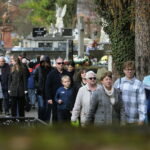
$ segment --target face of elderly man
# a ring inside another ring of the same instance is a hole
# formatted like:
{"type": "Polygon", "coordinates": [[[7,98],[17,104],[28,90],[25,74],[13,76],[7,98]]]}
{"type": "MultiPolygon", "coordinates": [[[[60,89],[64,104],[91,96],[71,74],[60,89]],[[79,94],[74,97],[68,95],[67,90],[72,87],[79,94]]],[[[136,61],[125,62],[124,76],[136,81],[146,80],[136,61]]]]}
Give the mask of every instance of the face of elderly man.
{"type": "Polygon", "coordinates": [[[62,70],[64,67],[64,60],[61,58],[57,58],[56,61],[56,67],[58,70],[62,70]]]}
{"type": "Polygon", "coordinates": [[[95,73],[90,72],[88,73],[87,71],[88,75],[86,75],[86,78],[87,84],[93,86],[91,85],[96,85],[97,81],[96,83],[96,77],[95,73]]]}
{"type": "Polygon", "coordinates": [[[3,67],[5,63],[5,61],[4,57],[0,57],[0,67],[3,67]]]}

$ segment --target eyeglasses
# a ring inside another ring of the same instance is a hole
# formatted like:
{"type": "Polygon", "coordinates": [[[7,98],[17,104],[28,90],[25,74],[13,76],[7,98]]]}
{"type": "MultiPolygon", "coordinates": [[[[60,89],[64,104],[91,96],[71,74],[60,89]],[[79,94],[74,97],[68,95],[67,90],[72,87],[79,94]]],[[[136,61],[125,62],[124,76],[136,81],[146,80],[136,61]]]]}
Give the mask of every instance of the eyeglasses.
{"type": "Polygon", "coordinates": [[[134,69],[124,69],[127,71],[134,71],[134,69]]]}
{"type": "Polygon", "coordinates": [[[61,65],[62,64],[63,66],[64,62],[57,62],[58,65],[61,65]]]}
{"type": "Polygon", "coordinates": [[[87,78],[90,80],[96,80],[96,77],[89,77],[91,78],[87,78]]]}

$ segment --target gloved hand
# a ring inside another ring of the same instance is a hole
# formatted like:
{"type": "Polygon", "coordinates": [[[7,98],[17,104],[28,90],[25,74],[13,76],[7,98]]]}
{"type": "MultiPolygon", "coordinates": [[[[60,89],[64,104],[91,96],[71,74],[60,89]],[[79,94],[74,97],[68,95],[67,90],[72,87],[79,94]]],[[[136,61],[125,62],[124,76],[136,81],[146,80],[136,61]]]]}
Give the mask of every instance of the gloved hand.
{"type": "Polygon", "coordinates": [[[71,125],[75,127],[79,127],[79,120],[75,120],[77,121],[71,121],[71,125]]]}
{"type": "Polygon", "coordinates": [[[25,94],[29,93],[27,92],[29,91],[24,91],[25,94]]]}

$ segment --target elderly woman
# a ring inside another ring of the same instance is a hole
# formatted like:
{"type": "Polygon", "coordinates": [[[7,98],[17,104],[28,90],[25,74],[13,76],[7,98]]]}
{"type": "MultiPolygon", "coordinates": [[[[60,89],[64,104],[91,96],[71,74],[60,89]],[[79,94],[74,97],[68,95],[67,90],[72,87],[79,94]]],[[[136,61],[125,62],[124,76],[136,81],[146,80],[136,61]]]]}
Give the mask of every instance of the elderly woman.
{"type": "Polygon", "coordinates": [[[113,88],[112,83],[112,73],[108,71],[109,72],[106,72],[102,75],[101,80],[102,86],[92,95],[92,99],[89,112],[88,113],[86,119],[86,123],[90,123],[93,121],[95,125],[106,125],[113,124],[124,123],[125,119],[124,109],[122,101],[119,97],[119,96],[116,90],[113,88]]]}
{"type": "Polygon", "coordinates": [[[85,119],[87,116],[91,103],[91,98],[93,93],[98,89],[99,85],[97,85],[96,78],[96,74],[92,71],[88,71],[86,74],[86,82],[87,84],[79,89],[76,99],[74,107],[72,113],[71,121],[74,122],[78,120],[78,117],[80,117],[81,125],[82,126],[86,125],[85,124],[85,119]]]}

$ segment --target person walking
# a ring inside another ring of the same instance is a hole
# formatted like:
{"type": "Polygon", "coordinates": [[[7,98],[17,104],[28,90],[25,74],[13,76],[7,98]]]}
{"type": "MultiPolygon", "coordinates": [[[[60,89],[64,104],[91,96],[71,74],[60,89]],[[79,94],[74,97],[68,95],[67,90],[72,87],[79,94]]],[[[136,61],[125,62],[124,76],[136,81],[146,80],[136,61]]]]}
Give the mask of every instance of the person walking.
{"type": "Polygon", "coordinates": [[[147,105],[146,104],[146,97],[144,87],[142,82],[136,78],[134,74],[135,72],[135,63],[132,61],[128,61],[124,63],[123,67],[123,71],[125,75],[125,76],[116,80],[114,84],[115,89],[116,89],[121,92],[123,102],[124,104],[125,109],[126,121],[129,124],[136,124],[143,125],[146,118],[147,105]]]}
{"type": "Polygon", "coordinates": [[[63,86],[58,89],[55,96],[55,100],[57,103],[57,116],[58,122],[69,123],[70,123],[71,115],[71,114],[68,104],[69,106],[69,101],[70,103],[72,96],[73,98],[73,88],[71,86],[71,80],[69,76],[65,75],[63,77],[62,75],[61,81],[63,86]]]}
{"type": "Polygon", "coordinates": [[[34,73],[35,87],[37,91],[38,107],[38,118],[44,121],[46,121],[47,105],[45,94],[45,87],[47,75],[52,71],[51,63],[50,62],[50,58],[47,56],[41,55],[42,57],[40,59],[40,65],[35,69],[34,73]]]}
{"type": "Polygon", "coordinates": [[[116,89],[114,89],[113,85],[112,76],[112,72],[108,71],[103,74],[102,75],[100,80],[102,85],[94,94],[93,92],[92,99],[90,109],[86,119],[86,124],[92,124],[92,123],[97,126],[102,125],[114,125],[125,124],[125,113],[123,103],[121,99],[118,98],[120,98],[119,94],[116,89]]]}
{"type": "Polygon", "coordinates": [[[9,87],[8,91],[10,95],[11,99],[11,115],[14,117],[23,117],[25,116],[25,112],[24,108],[25,104],[25,95],[27,92],[27,79],[25,71],[19,59],[14,57],[12,60],[12,65],[10,74],[9,79],[9,87]]]}
{"type": "Polygon", "coordinates": [[[80,88],[86,85],[87,81],[86,83],[86,74],[87,70],[84,68],[83,68],[81,69],[80,70],[77,74],[77,76],[75,80],[74,79],[73,90],[73,94],[71,100],[70,102],[69,100],[69,105],[68,105],[71,112],[74,106],[77,94],[80,88]]]}
{"type": "Polygon", "coordinates": [[[2,105],[4,101],[4,110],[6,115],[9,115],[9,101],[8,86],[8,82],[10,73],[10,69],[9,65],[5,62],[5,58],[2,56],[0,56],[0,111],[2,114],[3,110],[2,105]]]}
{"type": "Polygon", "coordinates": [[[49,117],[48,115],[47,121],[49,122],[51,115],[51,109],[52,111],[52,121],[53,123],[57,122],[57,104],[55,100],[55,97],[57,89],[58,89],[62,86],[61,77],[65,75],[67,75],[70,76],[71,79],[71,83],[73,81],[72,78],[70,75],[70,73],[64,69],[64,60],[62,58],[58,57],[56,60],[56,68],[48,74],[46,82],[45,92],[47,101],[48,103],[49,117]]]}
{"type": "Polygon", "coordinates": [[[92,71],[88,71],[86,74],[86,80],[87,84],[79,89],[75,102],[72,112],[71,121],[74,122],[78,121],[79,116],[80,118],[81,126],[85,126],[85,123],[87,115],[88,114],[91,103],[91,98],[93,94],[99,87],[99,86],[96,81],[96,74],[92,71]]]}
{"type": "Polygon", "coordinates": [[[32,62],[30,62],[28,66],[29,66],[29,70],[30,74],[28,78],[28,84],[27,82],[28,91],[28,95],[32,108],[35,109],[36,97],[35,87],[34,76],[34,70],[35,72],[34,67],[34,63],[32,62]]]}

